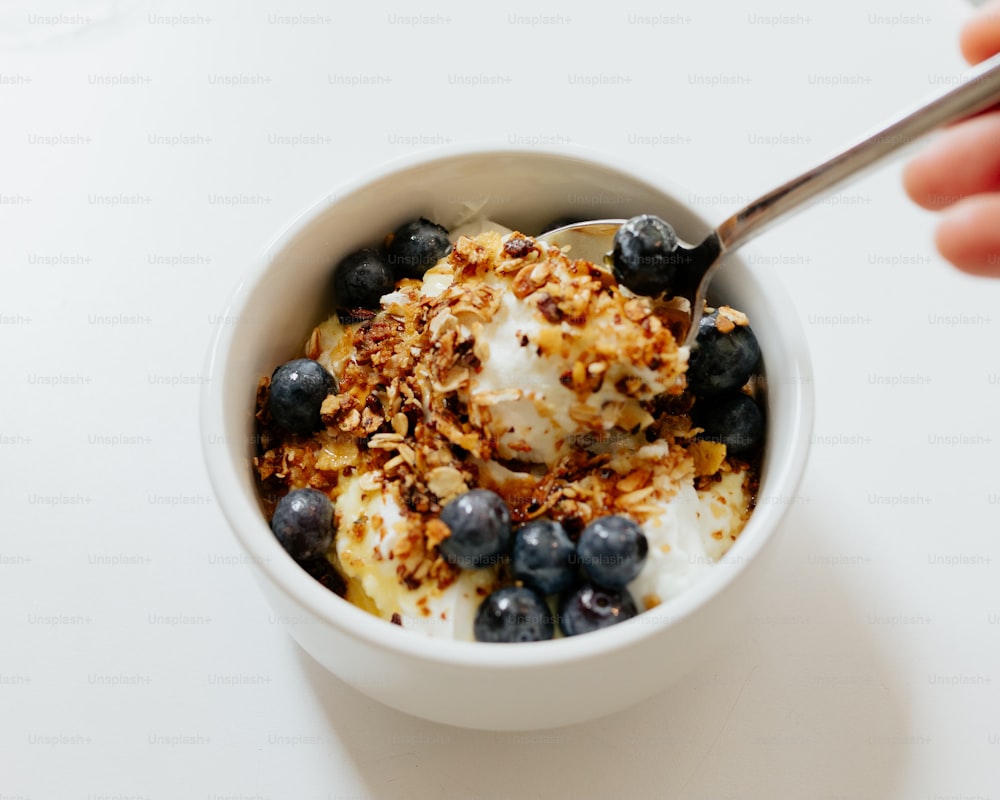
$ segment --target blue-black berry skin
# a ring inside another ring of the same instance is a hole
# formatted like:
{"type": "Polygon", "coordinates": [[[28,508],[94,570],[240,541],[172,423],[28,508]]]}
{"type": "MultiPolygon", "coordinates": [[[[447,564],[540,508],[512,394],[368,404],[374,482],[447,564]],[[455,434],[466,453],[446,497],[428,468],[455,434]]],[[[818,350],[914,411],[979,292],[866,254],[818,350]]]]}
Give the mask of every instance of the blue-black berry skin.
{"type": "Polygon", "coordinates": [[[726,445],[728,455],[744,458],[752,455],[762,443],[765,432],[765,422],[763,413],[757,403],[749,396],[741,392],[733,391],[710,399],[701,401],[695,406],[694,421],[697,426],[705,428],[701,438],[722,443],[726,445]]]}
{"type": "Polygon", "coordinates": [[[271,520],[271,528],[279,542],[294,560],[303,565],[325,554],[333,540],[333,506],[326,494],[311,488],[294,489],[279,501],[271,520]]]}
{"type": "Polygon", "coordinates": [[[749,326],[740,325],[725,333],[717,329],[718,311],[702,317],[694,348],[691,353],[687,375],[688,386],[697,396],[706,396],[740,388],[747,383],[759,363],[761,351],[756,337],[749,326]]]}
{"type": "Polygon", "coordinates": [[[479,642],[502,643],[541,641],[553,638],[555,627],[555,619],[543,596],[533,589],[525,586],[508,586],[495,591],[485,598],[477,611],[474,621],[474,637],[479,642]]]}
{"type": "Polygon", "coordinates": [[[514,578],[532,586],[545,595],[555,594],[563,591],[571,586],[576,576],[576,547],[560,523],[549,520],[534,520],[523,525],[515,532],[511,555],[511,572],[514,578]]]}
{"type": "Polygon", "coordinates": [[[571,592],[566,593],[560,598],[559,609],[559,623],[562,633],[568,637],[603,629],[635,617],[639,612],[634,600],[627,589],[608,589],[588,583],[584,583],[571,592]]]}
{"type": "Polygon", "coordinates": [[[312,577],[326,588],[341,597],[345,597],[347,590],[346,581],[324,554],[315,556],[298,562],[303,569],[312,577]]]}
{"type": "Polygon", "coordinates": [[[647,556],[648,542],[639,525],[626,517],[615,515],[596,519],[586,526],[580,534],[577,544],[578,559],[585,575],[595,584],[608,589],[622,589],[639,574],[647,556]]]}
{"type": "Polygon", "coordinates": [[[393,232],[388,248],[387,262],[398,277],[420,278],[426,271],[449,253],[452,247],[447,229],[421,216],[418,220],[403,224],[393,232]]]}
{"type": "Polygon", "coordinates": [[[448,562],[464,569],[475,569],[497,564],[505,558],[511,544],[512,532],[509,508],[501,497],[492,491],[484,489],[473,489],[455,498],[442,509],[440,520],[450,529],[450,534],[438,546],[441,553],[448,562]]]}
{"type": "Polygon", "coordinates": [[[670,292],[676,284],[683,262],[678,251],[678,239],[672,227],[662,219],[651,215],[641,215],[628,220],[616,232],[612,254],[613,274],[619,283],[639,295],[655,296],[665,292],[670,292]]]}
{"type": "Polygon", "coordinates": [[[334,289],[338,306],[344,308],[378,309],[381,296],[395,290],[395,277],[391,268],[382,254],[375,249],[363,249],[346,256],[337,266],[334,273],[334,289]]]}
{"type": "Polygon", "coordinates": [[[313,433],[322,427],[320,412],[322,404],[328,395],[337,391],[335,378],[317,361],[302,357],[286,363],[278,367],[272,375],[268,391],[268,408],[272,421],[286,432],[302,435],[313,433]]]}

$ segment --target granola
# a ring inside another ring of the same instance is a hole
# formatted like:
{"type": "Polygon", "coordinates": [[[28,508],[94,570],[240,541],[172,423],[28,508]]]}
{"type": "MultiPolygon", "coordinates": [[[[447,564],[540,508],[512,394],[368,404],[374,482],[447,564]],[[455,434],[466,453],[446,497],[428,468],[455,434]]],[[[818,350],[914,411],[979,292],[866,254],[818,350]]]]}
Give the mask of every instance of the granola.
{"type": "MultiPolygon", "coordinates": [[[[262,379],[257,395],[261,450],[255,462],[268,517],[276,500],[293,488],[311,487],[326,492],[335,504],[336,539],[329,558],[347,581],[347,598],[387,620],[466,639],[470,606],[508,579],[503,566],[464,572],[444,560],[437,547],[449,531],[438,518],[444,504],[472,488],[490,488],[505,498],[515,524],[542,517],[560,522],[572,536],[598,516],[623,513],[645,527],[657,562],[719,558],[736,538],[753,508],[755,469],[727,455],[725,445],[698,439],[685,382],[688,352],[677,344],[686,319],[684,309],[674,302],[636,296],[619,288],[608,270],[518,232],[487,231],[474,237],[459,236],[450,254],[419,279],[404,278],[382,300],[380,312],[329,318],[309,335],[304,354],[322,363],[337,379],[339,389],[321,404],[322,430],[311,436],[283,436],[273,428],[267,409],[268,378],[262,379]]],[[[695,561],[664,581],[654,567],[638,579],[634,593],[646,608],[664,601],[692,581],[700,565],[695,561]]],[[[718,315],[725,325],[746,325],[746,316],[725,306],[718,315]]]]}

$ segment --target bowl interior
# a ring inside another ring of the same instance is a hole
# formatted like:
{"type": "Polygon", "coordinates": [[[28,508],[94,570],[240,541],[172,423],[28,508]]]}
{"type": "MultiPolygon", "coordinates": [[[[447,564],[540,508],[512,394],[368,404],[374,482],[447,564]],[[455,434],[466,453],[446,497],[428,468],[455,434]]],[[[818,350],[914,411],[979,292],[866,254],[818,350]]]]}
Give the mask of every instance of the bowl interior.
{"type": "MultiPolygon", "coordinates": [[[[222,508],[247,552],[286,590],[306,599],[325,620],[356,611],[318,586],[282,554],[261,513],[251,463],[254,452],[254,397],[258,380],[284,361],[300,355],[311,328],[333,310],[330,290],[333,267],[348,252],[376,244],[399,223],[423,215],[450,228],[478,215],[533,235],[543,232],[551,221],[566,217],[589,219],[655,213],[669,220],[684,240],[697,241],[711,229],[710,221],[689,206],[681,193],[661,180],[648,181],[637,171],[604,158],[582,153],[472,149],[464,152],[413,159],[383,167],[323,199],[276,241],[261,264],[239,287],[223,319],[210,358],[208,382],[203,395],[203,434],[208,468],[222,508]]],[[[730,256],[713,284],[713,296],[748,313],[760,341],[766,366],[767,444],[758,507],[727,559],[731,568],[701,580],[672,612],[696,605],[717,590],[769,537],[795,489],[804,465],[811,422],[811,388],[803,336],[786,297],[766,269],[730,256]]],[[[390,632],[399,640],[420,638],[390,632]]]]}

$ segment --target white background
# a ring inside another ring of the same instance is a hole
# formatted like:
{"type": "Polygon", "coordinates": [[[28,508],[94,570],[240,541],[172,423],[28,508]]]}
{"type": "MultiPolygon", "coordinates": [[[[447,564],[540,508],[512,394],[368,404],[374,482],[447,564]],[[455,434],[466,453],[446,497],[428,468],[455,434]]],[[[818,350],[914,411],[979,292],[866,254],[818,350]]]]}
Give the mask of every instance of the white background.
{"type": "Polygon", "coordinates": [[[363,168],[434,143],[568,141],[620,153],[683,185],[712,218],[720,218],[911,102],[959,80],[958,29],[971,10],[957,0],[845,0],[813,8],[790,0],[553,4],[383,4],[91,2],[0,4],[0,344],[4,379],[0,399],[0,798],[206,798],[664,798],[718,800],[779,798],[965,800],[1000,798],[1000,355],[1000,284],[960,276],[932,250],[933,217],[907,203],[895,163],[758,240],[754,257],[773,263],[810,338],[818,408],[810,466],[787,516],[776,569],[747,629],[698,672],[643,706],[591,724],[521,735],[468,732],[411,719],[358,696],[302,654],[266,607],[212,497],[201,461],[196,404],[210,335],[232,289],[268,242],[303,209],[363,168]]]}

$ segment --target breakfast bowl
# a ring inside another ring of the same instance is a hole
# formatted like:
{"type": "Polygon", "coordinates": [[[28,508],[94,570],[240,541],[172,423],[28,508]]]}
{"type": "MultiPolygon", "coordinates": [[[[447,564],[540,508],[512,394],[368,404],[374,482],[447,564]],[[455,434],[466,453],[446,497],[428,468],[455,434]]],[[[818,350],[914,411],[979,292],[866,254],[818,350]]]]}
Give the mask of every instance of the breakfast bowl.
{"type": "Polygon", "coordinates": [[[358,691],[395,709],[436,722],[488,730],[529,730],[582,722],[620,710],[665,689],[726,643],[755,606],[785,511],[793,504],[807,457],[813,414],[812,382],[804,334],[785,292],[765,266],[730,256],[715,280],[709,302],[739,308],[751,321],[760,346],[763,370],[754,389],[768,421],[753,512],[726,554],[684,591],[622,623],[586,634],[527,643],[489,643],[423,636],[387,622],[345,600],[310,576],[283,548],[269,525],[254,465],[259,445],[256,396],[259,380],[301,353],[311,331],[334,310],[332,271],[345,256],[372,245],[405,221],[424,216],[451,227],[475,218],[489,219],[533,237],[544,232],[553,220],[619,218],[652,213],[669,221],[680,237],[693,242],[712,225],[683,189],[615,156],[576,147],[529,148],[465,145],[399,158],[337,188],[302,214],[270,247],[235,290],[211,344],[200,412],[204,455],[215,496],[269,603],[297,643],[325,668],[358,691]]]}

